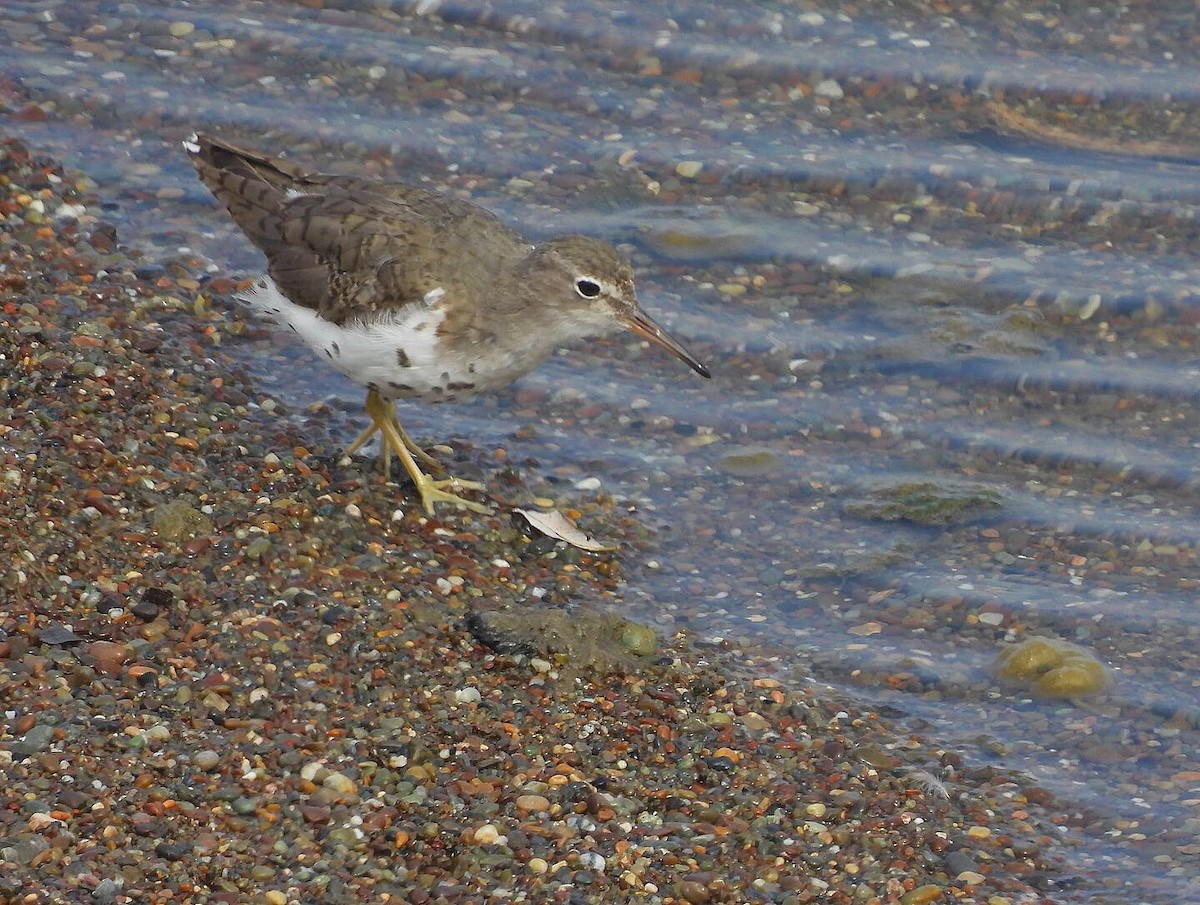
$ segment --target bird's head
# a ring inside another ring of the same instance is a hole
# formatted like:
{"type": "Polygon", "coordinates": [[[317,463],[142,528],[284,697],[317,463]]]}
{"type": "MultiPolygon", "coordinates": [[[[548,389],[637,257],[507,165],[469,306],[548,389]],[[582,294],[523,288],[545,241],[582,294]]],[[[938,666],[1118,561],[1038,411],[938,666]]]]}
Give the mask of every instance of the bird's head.
{"type": "Polygon", "coordinates": [[[609,244],[587,236],[569,235],[555,238],[535,247],[530,253],[524,275],[537,284],[526,288],[535,289],[541,304],[552,310],[568,330],[580,336],[609,334],[624,328],[665,349],[686,363],[701,376],[711,377],[709,370],[645,313],[636,297],[632,267],[627,259],[609,244]]]}

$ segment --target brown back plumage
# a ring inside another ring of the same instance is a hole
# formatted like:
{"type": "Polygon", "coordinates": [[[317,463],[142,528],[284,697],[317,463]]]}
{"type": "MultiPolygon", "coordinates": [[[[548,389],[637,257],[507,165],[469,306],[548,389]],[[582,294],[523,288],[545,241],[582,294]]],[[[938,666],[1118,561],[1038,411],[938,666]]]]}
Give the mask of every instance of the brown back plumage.
{"type": "Polygon", "coordinates": [[[407,185],[354,177],[309,173],[289,162],[250,151],[206,135],[197,135],[185,146],[200,177],[246,235],[266,255],[269,273],[284,296],[339,325],[421,302],[430,290],[441,288],[447,294],[469,292],[491,285],[496,272],[526,254],[530,246],[489,212],[470,203],[407,185]],[[445,248],[455,248],[453,259],[448,261],[445,248]]]}

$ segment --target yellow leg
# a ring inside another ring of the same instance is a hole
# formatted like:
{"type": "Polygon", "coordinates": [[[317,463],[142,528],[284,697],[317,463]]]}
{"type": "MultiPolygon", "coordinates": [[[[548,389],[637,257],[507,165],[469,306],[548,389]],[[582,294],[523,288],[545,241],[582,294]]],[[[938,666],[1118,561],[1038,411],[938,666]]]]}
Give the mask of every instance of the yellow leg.
{"type": "MultiPolygon", "coordinates": [[[[425,464],[432,467],[440,467],[440,463],[421,448],[407,433],[398,422],[394,407],[389,407],[390,421],[398,432],[407,448],[411,454],[425,464]]],[[[351,444],[346,451],[346,455],[352,455],[370,440],[381,428],[373,421],[351,444]]],[[[383,456],[387,461],[386,471],[390,466],[390,448],[384,443],[383,448],[383,456]]]]}
{"type": "Polygon", "coordinates": [[[399,425],[393,404],[383,399],[374,389],[369,389],[365,405],[373,424],[355,440],[347,452],[352,452],[358,448],[377,431],[382,433],[381,445],[385,467],[390,466],[390,456],[393,451],[398,456],[416,487],[427,514],[434,515],[434,503],[452,503],[482,514],[488,514],[492,511],[487,507],[442,489],[447,487],[468,490],[482,490],[483,484],[451,478],[440,480],[433,479],[423,473],[414,461],[414,453],[419,453],[422,459],[430,462],[434,461],[418,447],[399,425]]]}

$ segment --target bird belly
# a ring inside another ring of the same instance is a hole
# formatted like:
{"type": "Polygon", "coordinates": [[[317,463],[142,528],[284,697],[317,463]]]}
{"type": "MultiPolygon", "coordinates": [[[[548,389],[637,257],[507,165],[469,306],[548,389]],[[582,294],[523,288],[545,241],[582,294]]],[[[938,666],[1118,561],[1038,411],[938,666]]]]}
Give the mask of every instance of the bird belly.
{"type": "Polygon", "coordinates": [[[438,328],[446,314],[435,305],[416,304],[394,312],[382,312],[375,320],[336,324],[323,318],[313,310],[296,304],[285,297],[268,277],[240,297],[261,315],[289,328],[326,361],[357,384],[374,389],[386,399],[416,399],[435,402],[463,399],[501,384],[484,379],[476,373],[481,369],[475,355],[450,352],[439,339],[438,328]]]}

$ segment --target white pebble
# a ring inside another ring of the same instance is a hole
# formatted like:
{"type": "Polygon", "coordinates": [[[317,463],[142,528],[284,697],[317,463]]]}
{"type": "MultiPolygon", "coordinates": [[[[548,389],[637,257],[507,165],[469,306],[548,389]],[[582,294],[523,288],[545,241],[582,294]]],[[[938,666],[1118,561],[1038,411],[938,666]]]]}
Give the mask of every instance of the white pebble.
{"type": "Polygon", "coordinates": [[[836,79],[827,79],[818,83],[814,89],[815,96],[833,99],[840,99],[844,97],[844,91],[836,79]]]}
{"type": "Polygon", "coordinates": [[[585,852],[580,855],[579,861],[582,866],[596,872],[603,872],[607,863],[603,856],[595,852],[585,852]]]}
{"type": "Polygon", "coordinates": [[[502,844],[507,841],[506,837],[501,834],[495,825],[489,823],[478,828],[473,835],[474,841],[482,845],[498,844],[502,844]]]}
{"type": "Polygon", "coordinates": [[[37,812],[30,816],[28,823],[28,827],[31,832],[39,832],[57,823],[57,820],[46,813],[41,812],[37,812]]]}
{"type": "Polygon", "coordinates": [[[357,791],[357,785],[354,781],[344,774],[337,772],[330,772],[322,781],[322,786],[325,788],[340,794],[351,794],[357,791]]]}

